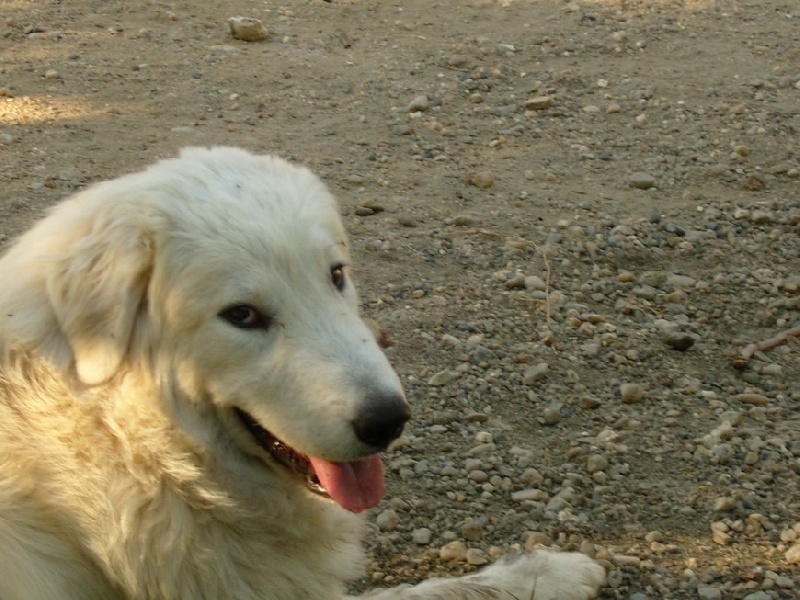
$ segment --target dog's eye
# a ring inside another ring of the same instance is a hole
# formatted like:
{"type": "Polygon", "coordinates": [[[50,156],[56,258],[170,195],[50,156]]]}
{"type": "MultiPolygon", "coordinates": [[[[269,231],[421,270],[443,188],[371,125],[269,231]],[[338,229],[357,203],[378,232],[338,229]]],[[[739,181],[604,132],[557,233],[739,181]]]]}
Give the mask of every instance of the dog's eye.
{"type": "Polygon", "coordinates": [[[238,328],[245,329],[267,329],[271,323],[271,319],[252,306],[243,304],[229,307],[220,312],[219,316],[227,321],[232,325],[238,328]]]}
{"type": "Polygon", "coordinates": [[[334,286],[338,291],[342,292],[345,286],[346,281],[345,274],[345,269],[344,265],[340,263],[337,263],[332,266],[330,271],[331,275],[331,280],[334,286]]]}

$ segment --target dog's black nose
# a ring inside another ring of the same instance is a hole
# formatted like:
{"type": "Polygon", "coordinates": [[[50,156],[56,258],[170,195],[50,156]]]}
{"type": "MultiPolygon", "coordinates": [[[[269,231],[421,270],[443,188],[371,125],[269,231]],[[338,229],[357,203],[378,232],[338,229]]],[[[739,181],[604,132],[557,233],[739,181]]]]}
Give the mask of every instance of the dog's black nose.
{"type": "Polygon", "coordinates": [[[359,440],[375,448],[384,449],[402,433],[403,427],[410,417],[410,407],[401,395],[392,394],[369,397],[353,422],[356,435],[359,440]]]}

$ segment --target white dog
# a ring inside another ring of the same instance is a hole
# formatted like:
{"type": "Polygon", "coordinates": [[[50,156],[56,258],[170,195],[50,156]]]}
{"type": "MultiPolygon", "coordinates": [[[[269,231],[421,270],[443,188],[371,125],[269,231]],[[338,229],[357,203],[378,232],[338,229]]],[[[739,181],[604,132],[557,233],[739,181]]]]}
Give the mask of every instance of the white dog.
{"type": "MultiPolygon", "coordinates": [[[[0,599],[5,600],[257,600],[342,599],[346,581],[359,574],[362,519],[354,514],[378,504],[384,492],[380,451],[399,435],[410,414],[398,378],[359,315],[345,235],[334,200],[315,175],[273,157],[257,157],[237,149],[193,149],[142,172],[89,188],[66,201],[13,245],[0,260],[0,599]]],[[[474,575],[372,592],[373,599],[586,599],[594,596],[605,575],[603,569],[584,555],[540,552],[515,556],[474,575]]]]}

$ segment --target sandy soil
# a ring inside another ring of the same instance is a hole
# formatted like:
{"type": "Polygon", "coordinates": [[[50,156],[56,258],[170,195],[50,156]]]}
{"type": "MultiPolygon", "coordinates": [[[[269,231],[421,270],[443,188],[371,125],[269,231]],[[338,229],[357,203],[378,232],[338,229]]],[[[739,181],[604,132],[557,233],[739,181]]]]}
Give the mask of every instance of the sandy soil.
{"type": "Polygon", "coordinates": [[[3,0],[0,11],[0,245],[8,241],[71,192],[175,154],[183,146],[222,144],[275,153],[308,165],[322,176],[339,196],[358,259],[365,311],[387,328],[396,345],[390,351],[417,409],[404,443],[387,460],[392,486],[370,543],[376,557],[360,587],[464,571],[514,546],[539,542],[587,551],[607,563],[611,577],[604,598],[797,598],[800,526],[800,368],[796,341],[762,352],[740,373],[728,359],[749,343],[800,325],[800,192],[800,6],[795,0],[507,2],[245,1],[3,0]],[[227,18],[239,15],[261,19],[271,35],[259,43],[231,39],[227,18]],[[455,540],[473,551],[453,561],[443,560],[439,549],[455,540]]]}

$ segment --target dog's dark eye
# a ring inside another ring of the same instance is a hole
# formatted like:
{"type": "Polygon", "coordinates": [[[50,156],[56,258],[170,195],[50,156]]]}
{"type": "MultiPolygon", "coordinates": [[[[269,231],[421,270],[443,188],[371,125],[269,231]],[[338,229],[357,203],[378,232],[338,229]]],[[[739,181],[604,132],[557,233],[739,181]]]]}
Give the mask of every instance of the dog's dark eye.
{"type": "Polygon", "coordinates": [[[249,305],[243,304],[229,307],[220,312],[219,316],[227,321],[232,325],[238,328],[245,329],[267,329],[271,323],[271,319],[257,309],[249,305]]]}
{"type": "Polygon", "coordinates": [[[334,286],[338,291],[342,292],[345,286],[346,279],[345,276],[345,269],[344,265],[340,263],[337,263],[332,266],[330,271],[331,275],[331,280],[334,286]]]}

